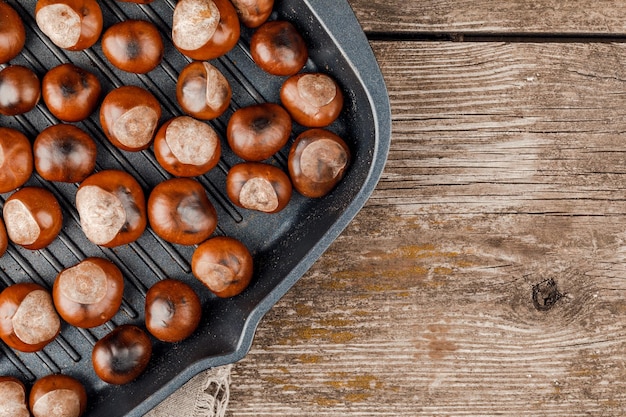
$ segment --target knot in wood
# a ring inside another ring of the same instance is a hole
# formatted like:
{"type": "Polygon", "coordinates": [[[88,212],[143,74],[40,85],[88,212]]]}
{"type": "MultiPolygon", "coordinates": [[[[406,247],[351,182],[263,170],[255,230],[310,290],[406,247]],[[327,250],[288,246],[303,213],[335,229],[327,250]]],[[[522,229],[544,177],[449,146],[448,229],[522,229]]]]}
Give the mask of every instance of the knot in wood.
{"type": "Polygon", "coordinates": [[[540,311],[549,311],[556,303],[560,299],[565,295],[561,293],[558,290],[556,282],[551,278],[543,281],[533,286],[532,291],[532,300],[535,308],[540,311]]]}

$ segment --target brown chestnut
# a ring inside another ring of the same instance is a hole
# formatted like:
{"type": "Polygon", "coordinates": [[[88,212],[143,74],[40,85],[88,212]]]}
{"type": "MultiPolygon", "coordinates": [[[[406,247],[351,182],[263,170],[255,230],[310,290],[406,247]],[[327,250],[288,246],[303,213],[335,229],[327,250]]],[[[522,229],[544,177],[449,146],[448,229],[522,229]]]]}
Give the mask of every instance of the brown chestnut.
{"type": "Polygon", "coordinates": [[[3,208],[3,215],[6,225],[8,237],[12,242],[31,250],[41,249],[47,246],[58,236],[63,224],[63,215],[59,204],[55,196],[48,190],[38,187],[24,187],[12,194],[6,201],[3,208]]]}
{"type": "Polygon", "coordinates": [[[165,279],[154,284],[147,292],[145,303],[145,316],[146,328],[153,336],[162,341],[174,343],[186,339],[196,330],[200,322],[202,311],[200,299],[193,289],[187,284],[181,281],[173,279],[165,279]]]}
{"type": "Polygon", "coordinates": [[[93,139],[84,131],[76,126],[68,124],[57,124],[44,129],[37,137],[33,145],[34,162],[36,171],[45,179],[49,181],[73,183],[82,181],[93,172],[96,162],[97,147],[93,139]]]}
{"type": "Polygon", "coordinates": [[[279,105],[271,103],[262,103],[241,108],[234,112],[229,120],[227,127],[227,139],[230,147],[236,155],[247,161],[261,161],[269,158],[279,151],[287,142],[291,133],[292,125],[291,119],[287,111],[279,105]]]}
{"type": "Polygon", "coordinates": [[[94,244],[106,247],[114,247],[133,242],[139,238],[146,228],[147,222],[145,199],[143,191],[138,182],[129,174],[123,171],[115,170],[105,170],[91,175],[81,183],[76,194],[76,206],[80,219],[82,229],[88,239],[94,244]]]}
{"type": "Polygon", "coordinates": [[[126,72],[143,74],[150,71],[157,67],[161,62],[164,54],[164,45],[160,33],[154,24],[150,22],[142,20],[126,20],[113,25],[104,32],[102,39],[102,50],[105,56],[110,62],[114,66],[126,72]]]}
{"type": "Polygon", "coordinates": [[[294,187],[300,193],[305,196],[314,198],[323,196],[330,192],[343,177],[350,161],[350,152],[346,143],[337,135],[327,130],[321,129],[310,129],[300,134],[296,139],[289,152],[288,165],[289,173],[294,187]]]}
{"type": "Polygon", "coordinates": [[[172,40],[175,47],[183,54],[193,59],[202,61],[216,58],[225,54],[235,46],[240,36],[240,25],[236,10],[229,0],[180,0],[176,5],[173,13],[172,34],[172,40]]]}
{"type": "Polygon", "coordinates": [[[237,12],[239,19],[244,26],[251,28],[256,28],[265,22],[269,17],[272,11],[274,3],[274,0],[231,0],[237,12]]]}
{"type": "Polygon", "coordinates": [[[31,145],[29,139],[23,134],[15,129],[4,127],[0,127],[0,193],[5,193],[16,189],[21,186],[31,177],[33,170],[33,154],[31,145]]]}
{"type": "Polygon", "coordinates": [[[41,88],[39,79],[35,73],[29,68],[17,65],[12,65],[4,68],[0,72],[0,114],[11,116],[25,113],[33,109],[39,101],[41,94],[41,88]]]}
{"type": "Polygon", "coordinates": [[[177,101],[185,113],[198,119],[207,120],[216,118],[223,114],[230,104],[232,92],[229,82],[219,70],[208,62],[202,62],[194,61],[187,65],[181,72],[178,78],[176,90],[177,101]]]}
{"type": "Polygon", "coordinates": [[[217,225],[217,212],[207,196],[205,190],[199,182],[190,178],[173,178],[160,183],[153,190],[148,198],[147,209],[149,222],[155,233],[168,242],[184,245],[191,245],[198,244],[210,237],[217,225]]]}
{"type": "Polygon", "coordinates": [[[212,292],[220,298],[232,297],[242,292],[250,283],[253,272],[253,259],[247,247],[239,240],[229,237],[220,236],[209,239],[197,247],[192,256],[192,273],[199,280],[212,292]]]}
{"type": "Polygon", "coordinates": [[[79,417],[84,414],[87,406],[87,394],[84,385],[76,379],[66,375],[54,374],[40,378],[34,383],[29,396],[29,405],[34,417],[79,417]]]}
{"type": "Polygon", "coordinates": [[[108,260],[96,257],[89,257],[71,267],[65,269],[58,274],[53,285],[52,295],[55,307],[59,315],[71,325],[82,328],[90,328],[102,325],[113,317],[121,306],[124,287],[124,280],[121,272],[117,266],[108,260]]]}
{"type": "Polygon", "coordinates": [[[61,327],[61,321],[54,307],[51,295],[47,290],[35,283],[18,283],[5,288],[0,294],[0,337],[8,346],[23,352],[34,352],[40,350],[57,337],[61,327]]]}
{"type": "Polygon", "coordinates": [[[25,44],[25,28],[21,18],[14,8],[4,1],[0,3],[0,64],[5,64],[18,55],[22,50],[25,44]]]}
{"type": "Polygon", "coordinates": [[[6,252],[8,248],[8,237],[5,225],[4,220],[0,218],[0,257],[2,257],[6,252]]]}
{"type": "Polygon", "coordinates": [[[337,119],[343,107],[343,95],[339,87],[333,78],[325,74],[319,73],[303,73],[294,75],[285,81],[280,91],[281,102],[296,122],[307,127],[323,127],[327,126],[337,119]]]}
{"type": "Polygon", "coordinates": [[[154,143],[154,151],[156,159],[163,168],[173,175],[181,177],[189,177],[203,175],[218,164],[221,153],[221,146],[219,138],[213,128],[206,123],[187,116],[178,116],[168,121],[159,128],[154,143]]]}
{"type": "Polygon", "coordinates": [[[148,148],[152,142],[162,113],[160,104],[153,94],[143,88],[135,86],[123,86],[113,90],[105,96],[100,109],[100,121],[104,133],[114,146],[127,151],[139,151],[148,148]]]}
{"type": "Polygon", "coordinates": [[[243,208],[269,213],[275,213],[283,209],[289,203],[292,193],[292,185],[287,174],[277,167],[267,164],[255,162],[246,162],[234,166],[229,170],[226,180],[226,189],[228,196],[233,203],[243,208]]]}
{"type": "Polygon", "coordinates": [[[0,416],[7,417],[30,417],[30,414],[27,405],[26,389],[23,382],[16,378],[8,376],[0,376],[0,416]]]}
{"type": "Polygon", "coordinates": [[[304,40],[301,35],[293,25],[288,21],[267,21],[259,27],[252,36],[250,42],[250,52],[253,59],[258,66],[265,71],[273,75],[284,76],[288,76],[296,74],[306,63],[308,59],[308,51],[304,40]]]}
{"type": "Polygon", "coordinates": [[[99,38],[103,27],[103,20],[101,8],[96,0],[38,0],[35,7],[35,18],[38,27],[54,44],[63,49],[74,51],[83,50],[95,44],[99,38]]]}
{"type": "Polygon", "coordinates": [[[50,69],[44,76],[42,82],[42,96],[44,102],[52,114],[62,121],[71,122],[77,122],[85,119],[94,111],[98,103],[101,92],[101,85],[98,79],[94,74],[75,65],[70,63],[65,63],[50,69]]]}

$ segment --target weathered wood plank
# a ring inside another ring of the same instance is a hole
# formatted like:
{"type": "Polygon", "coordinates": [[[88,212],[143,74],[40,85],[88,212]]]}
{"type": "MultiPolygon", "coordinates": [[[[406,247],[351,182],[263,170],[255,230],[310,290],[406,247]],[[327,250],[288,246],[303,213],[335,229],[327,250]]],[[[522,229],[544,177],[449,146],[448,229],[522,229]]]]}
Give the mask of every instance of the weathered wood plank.
{"type": "Polygon", "coordinates": [[[251,353],[234,367],[229,416],[455,416],[500,415],[523,416],[617,416],[626,414],[626,138],[626,69],[620,64],[626,60],[626,44],[526,44],[374,43],[374,48],[389,87],[393,117],[393,144],[383,178],[366,207],[317,263],[261,322],[251,353]],[[538,311],[532,301],[533,287],[547,279],[554,279],[562,296],[548,311],[538,311]]]}

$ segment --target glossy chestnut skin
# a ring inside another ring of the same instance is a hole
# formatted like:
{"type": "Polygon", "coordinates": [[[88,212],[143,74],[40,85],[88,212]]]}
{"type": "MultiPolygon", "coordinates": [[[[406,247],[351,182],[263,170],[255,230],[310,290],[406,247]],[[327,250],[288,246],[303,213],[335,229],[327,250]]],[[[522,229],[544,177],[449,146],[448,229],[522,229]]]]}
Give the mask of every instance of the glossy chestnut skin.
{"type": "Polygon", "coordinates": [[[18,65],[12,65],[4,68],[0,72],[0,114],[11,116],[25,113],[33,109],[39,101],[41,94],[41,87],[39,79],[35,73],[30,69],[26,67],[18,65]]]}
{"type": "Polygon", "coordinates": [[[0,4],[0,64],[5,64],[17,56],[23,49],[25,42],[25,28],[22,20],[18,13],[6,2],[2,1],[0,4]]]}
{"type": "Polygon", "coordinates": [[[3,219],[0,219],[0,257],[1,257],[5,254],[7,249],[8,249],[8,235],[6,229],[5,224],[3,219]]]}
{"type": "Polygon", "coordinates": [[[288,78],[284,83],[280,91],[281,102],[292,117],[298,123],[307,127],[325,127],[335,121],[341,112],[344,103],[343,94],[334,79],[326,74],[318,73],[301,73],[288,78]]]}
{"type": "Polygon", "coordinates": [[[163,168],[173,175],[180,177],[190,177],[203,175],[218,164],[221,153],[221,146],[220,141],[216,133],[208,124],[187,116],[180,116],[169,120],[160,127],[154,141],[154,151],[156,159],[163,168]]]}
{"type": "Polygon", "coordinates": [[[5,193],[16,189],[21,186],[31,177],[33,170],[33,151],[29,139],[23,134],[15,129],[4,127],[0,127],[0,193],[5,193]]]}
{"type": "Polygon", "coordinates": [[[172,29],[172,40],[175,47],[183,54],[195,60],[203,61],[217,58],[225,54],[235,46],[240,36],[240,25],[236,10],[229,0],[180,0],[174,9],[172,29]]]}
{"type": "Polygon", "coordinates": [[[322,197],[332,190],[343,177],[351,159],[350,151],[346,143],[339,136],[325,129],[310,129],[300,134],[296,139],[290,150],[288,161],[289,174],[295,189],[304,196],[313,198],[322,197]]]}
{"type": "Polygon", "coordinates": [[[292,125],[291,118],[285,109],[275,103],[263,103],[240,108],[233,113],[227,125],[227,141],[235,154],[246,161],[261,161],[269,158],[279,151],[287,142],[291,133],[292,125]]]}
{"type": "Polygon", "coordinates": [[[232,95],[232,90],[228,81],[220,71],[208,62],[193,61],[182,69],[177,81],[176,95],[179,105],[186,114],[201,120],[208,120],[216,118],[223,114],[228,107],[230,103],[232,95]]]}
{"type": "Polygon", "coordinates": [[[108,260],[96,257],[89,257],[71,267],[65,269],[58,274],[54,283],[52,293],[54,304],[58,313],[65,321],[74,326],[82,328],[90,328],[102,325],[112,318],[117,312],[121,306],[124,287],[123,275],[117,266],[108,260]]]}
{"type": "Polygon", "coordinates": [[[8,346],[23,352],[32,352],[39,351],[57,337],[61,327],[61,321],[54,308],[52,298],[49,292],[38,284],[28,282],[15,284],[4,289],[0,294],[0,337],[8,346]]]}
{"type": "Polygon", "coordinates": [[[269,17],[273,9],[274,0],[231,0],[237,12],[240,22],[247,27],[252,28],[256,28],[265,22],[269,17]]]}
{"type": "Polygon", "coordinates": [[[54,417],[58,416],[69,417],[79,417],[84,414],[87,406],[87,394],[84,385],[76,379],[67,375],[53,374],[40,378],[34,383],[29,396],[29,405],[34,417],[54,417]]]}
{"type": "Polygon", "coordinates": [[[275,213],[281,211],[289,203],[292,193],[292,185],[290,180],[286,173],[274,166],[267,164],[255,162],[246,162],[234,166],[229,170],[226,180],[226,189],[228,196],[233,203],[240,207],[267,213],[275,213]]]}
{"type": "Polygon", "coordinates": [[[133,325],[123,325],[116,328],[97,342],[92,350],[92,363],[96,375],[106,383],[120,385],[129,383],[143,373],[149,363],[152,353],[152,347],[150,337],[140,328],[133,325]]]}
{"type": "Polygon", "coordinates": [[[198,244],[210,237],[217,225],[217,212],[207,196],[204,188],[199,182],[190,178],[173,178],[159,183],[152,191],[148,199],[147,208],[149,223],[157,235],[169,242],[184,245],[191,245],[198,244]]]}
{"type": "Polygon", "coordinates": [[[113,145],[125,151],[140,151],[148,148],[153,141],[162,112],[160,103],[153,94],[143,88],[135,86],[122,86],[113,90],[106,95],[100,108],[100,121],[102,129],[106,136],[113,145]]]}
{"type": "Polygon", "coordinates": [[[38,0],[35,7],[35,16],[38,27],[54,44],[63,49],[74,51],[84,50],[94,45],[100,37],[103,26],[102,12],[97,0],[38,0]]]}
{"type": "Polygon", "coordinates": [[[102,51],[111,64],[125,72],[144,74],[156,68],[161,63],[164,52],[164,45],[160,33],[154,24],[150,22],[142,20],[126,20],[113,25],[106,30],[102,37],[102,51]]]}
{"type": "Polygon", "coordinates": [[[3,215],[9,238],[13,243],[20,245],[26,249],[33,250],[41,249],[47,246],[58,236],[63,224],[63,215],[59,204],[55,196],[48,190],[38,187],[24,187],[14,193],[7,199],[3,208],[3,215]]]}
{"type": "Polygon", "coordinates": [[[253,272],[253,259],[247,247],[241,242],[231,237],[219,236],[210,239],[199,245],[192,255],[192,273],[198,279],[212,292],[220,298],[226,298],[234,296],[242,292],[250,283],[253,272]]]}
{"type": "Polygon", "coordinates": [[[23,382],[16,378],[8,376],[0,376],[0,416],[23,417],[31,417],[27,406],[27,401],[26,388],[23,382]]]}
{"type": "Polygon", "coordinates": [[[174,343],[186,339],[196,330],[201,320],[202,310],[200,299],[193,289],[187,284],[181,281],[173,279],[165,279],[154,284],[147,292],[145,303],[145,321],[147,330],[155,337],[162,341],[174,343]]]}
{"type": "Polygon", "coordinates": [[[301,35],[291,23],[286,21],[268,21],[261,25],[252,36],[250,42],[250,52],[255,63],[263,70],[273,75],[284,76],[290,76],[295,74],[302,69],[308,59],[308,51],[304,40],[301,35]]]}
{"type": "Polygon", "coordinates": [[[87,238],[94,244],[110,248],[133,242],[139,238],[144,231],[147,225],[146,205],[143,190],[137,181],[129,174],[123,171],[115,170],[103,170],[90,176],[81,183],[76,194],[76,206],[80,219],[81,226],[87,238]]]}
{"type": "Polygon", "coordinates": [[[101,85],[98,79],[94,74],[75,65],[70,63],[65,63],[51,69],[44,75],[42,82],[42,97],[44,102],[52,114],[59,119],[66,122],[77,122],[85,119],[94,111],[98,104],[101,92],[101,85]]]}
{"type": "Polygon", "coordinates": [[[96,163],[97,147],[94,141],[85,131],[74,125],[60,123],[46,128],[37,137],[33,145],[34,162],[35,168],[41,177],[49,181],[72,183],[81,182],[93,172],[96,163]]]}

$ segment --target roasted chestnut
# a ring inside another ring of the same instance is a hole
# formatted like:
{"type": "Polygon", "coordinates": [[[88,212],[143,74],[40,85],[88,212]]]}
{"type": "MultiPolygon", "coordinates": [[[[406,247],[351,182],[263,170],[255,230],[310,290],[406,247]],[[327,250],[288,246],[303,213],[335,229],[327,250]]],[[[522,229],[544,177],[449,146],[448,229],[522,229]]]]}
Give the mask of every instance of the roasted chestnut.
{"type": "Polygon", "coordinates": [[[88,239],[94,244],[106,247],[114,247],[133,242],[139,238],[146,228],[147,222],[144,192],[138,182],[129,174],[123,171],[115,170],[105,170],[91,175],[81,183],[76,194],[76,206],[80,219],[82,229],[88,239]]]}
{"type": "Polygon", "coordinates": [[[1,257],[5,254],[7,249],[8,249],[8,237],[4,221],[0,217],[0,257],[1,257]]]}
{"type": "Polygon", "coordinates": [[[223,114],[228,107],[232,96],[232,91],[229,82],[219,70],[208,62],[202,62],[194,61],[187,65],[181,72],[177,81],[176,94],[177,100],[184,112],[198,119],[207,120],[216,118],[223,114]]]}
{"type": "Polygon", "coordinates": [[[7,417],[30,417],[30,414],[27,405],[26,389],[23,382],[16,378],[8,376],[0,376],[0,416],[7,417]]]}
{"type": "Polygon", "coordinates": [[[63,216],[61,208],[55,196],[48,190],[38,187],[24,187],[12,194],[6,201],[3,208],[3,215],[7,230],[8,237],[12,242],[31,250],[41,249],[47,246],[58,236],[63,224],[63,216]]]}
{"type": "Polygon", "coordinates": [[[147,330],[157,339],[167,342],[176,342],[186,339],[196,330],[200,322],[202,311],[200,299],[193,289],[187,284],[181,281],[173,279],[165,279],[154,284],[147,292],[145,303],[145,321],[147,330]]]}
{"type": "Polygon", "coordinates": [[[84,385],[76,379],[66,375],[54,374],[40,378],[34,383],[29,396],[29,405],[34,417],[79,417],[84,414],[87,406],[87,394],[84,385]]]}
{"type": "Polygon", "coordinates": [[[83,50],[95,44],[99,38],[103,27],[103,19],[101,9],[96,0],[38,0],[35,7],[35,19],[39,28],[54,44],[63,49],[74,51],[83,50]]]}
{"type": "Polygon", "coordinates": [[[75,65],[70,63],[65,63],[50,69],[44,76],[42,80],[42,96],[44,102],[52,114],[62,121],[71,122],[77,122],[85,119],[92,113],[98,104],[99,99],[101,92],[101,85],[98,79],[94,74],[75,65]]]}
{"type": "Polygon", "coordinates": [[[44,129],[37,137],[33,145],[34,162],[36,171],[45,179],[49,181],[73,183],[82,181],[93,172],[96,162],[97,147],[93,139],[84,131],[75,125],[65,124],[57,124],[44,129]]]}
{"type": "Polygon", "coordinates": [[[184,245],[191,245],[198,244],[210,237],[217,225],[217,212],[207,196],[205,190],[199,182],[190,178],[174,178],[162,182],[155,187],[148,198],[147,209],[149,222],[155,233],[168,242],[184,245]]]}
{"type": "Polygon", "coordinates": [[[154,151],[156,159],[163,168],[173,175],[181,177],[190,177],[204,174],[217,165],[221,154],[220,140],[212,127],[205,123],[188,116],[180,116],[171,119],[161,126],[157,133],[154,143],[154,151]]]}
{"type": "Polygon", "coordinates": [[[61,327],[61,321],[54,307],[51,295],[47,290],[35,283],[17,283],[5,288],[0,294],[0,337],[8,346],[23,352],[34,352],[40,350],[57,337],[61,327]]]}
{"type": "Polygon", "coordinates": [[[225,54],[235,46],[240,36],[240,25],[236,10],[229,0],[179,0],[174,9],[172,28],[172,40],[175,47],[183,54],[195,60],[208,60],[216,58],[225,54]]]}
{"type": "Polygon", "coordinates": [[[350,152],[346,143],[337,135],[327,130],[321,129],[310,129],[300,134],[296,139],[289,152],[288,165],[289,173],[294,187],[300,193],[305,196],[314,198],[323,196],[330,192],[343,177],[350,161],[350,152]]]}
{"type": "Polygon", "coordinates": [[[124,280],[121,272],[117,266],[108,260],[96,257],[89,257],[71,267],[65,269],[58,274],[53,285],[52,295],[55,307],[59,315],[71,325],[82,328],[92,328],[103,324],[112,318],[121,307],[124,285],[124,280]]]}
{"type": "Polygon", "coordinates": [[[22,20],[18,13],[7,2],[1,1],[0,6],[0,64],[5,64],[18,55],[23,49],[25,42],[25,28],[22,20]]]}
{"type": "Polygon", "coordinates": [[[230,147],[236,155],[247,161],[261,161],[271,157],[281,149],[287,142],[291,133],[292,125],[291,119],[287,111],[279,105],[271,103],[264,103],[240,108],[234,112],[229,120],[227,127],[227,139],[230,147]]]}
{"type": "Polygon", "coordinates": [[[304,126],[311,127],[325,127],[332,123],[339,115],[343,107],[343,95],[339,87],[333,78],[325,74],[319,73],[304,73],[294,75],[285,81],[280,91],[281,102],[296,122],[304,126]]]}
{"type": "Polygon", "coordinates": [[[11,116],[25,113],[33,109],[39,101],[41,94],[41,88],[39,79],[35,73],[30,69],[26,67],[18,65],[12,65],[4,68],[0,72],[0,114],[11,116]]]}
{"type": "Polygon", "coordinates": [[[259,27],[252,36],[250,42],[250,52],[253,59],[258,66],[265,71],[271,74],[281,76],[288,76],[296,74],[306,63],[308,59],[308,51],[304,40],[301,35],[297,30],[289,21],[267,21],[259,27]]]}
{"type": "Polygon", "coordinates": [[[16,189],[21,186],[31,177],[33,169],[33,154],[31,145],[29,139],[23,134],[15,129],[4,127],[0,127],[0,193],[5,193],[16,189]]]}
{"type": "Polygon", "coordinates": [[[114,146],[127,151],[138,151],[148,148],[152,142],[162,113],[160,104],[153,94],[143,88],[135,86],[123,86],[113,90],[105,96],[100,109],[100,121],[104,133],[114,146]]]}
{"type": "Polygon", "coordinates": [[[127,72],[144,74],[156,68],[161,63],[164,52],[164,45],[160,33],[154,24],[150,22],[142,20],[127,20],[115,24],[108,28],[103,35],[101,44],[103,53],[113,66],[127,72]]]}
{"type": "Polygon", "coordinates": [[[272,11],[274,3],[274,0],[231,0],[237,12],[239,19],[244,26],[251,28],[256,28],[265,22],[269,17],[272,11]]]}
{"type": "Polygon", "coordinates": [[[197,247],[192,256],[192,273],[198,279],[212,292],[217,296],[223,298],[231,297],[240,293],[249,285],[253,272],[253,259],[247,247],[239,240],[229,237],[220,236],[209,239],[197,247]]]}
{"type": "Polygon", "coordinates": [[[255,162],[246,162],[234,166],[229,170],[226,180],[226,189],[228,196],[233,203],[243,208],[269,213],[275,213],[283,209],[288,203],[292,194],[292,185],[287,175],[280,169],[274,166],[267,164],[255,162]]]}
{"type": "Polygon", "coordinates": [[[129,383],[143,373],[149,363],[152,353],[152,347],[150,337],[140,328],[133,325],[123,325],[116,328],[97,342],[92,350],[92,363],[96,375],[106,383],[119,385],[129,383]]]}

